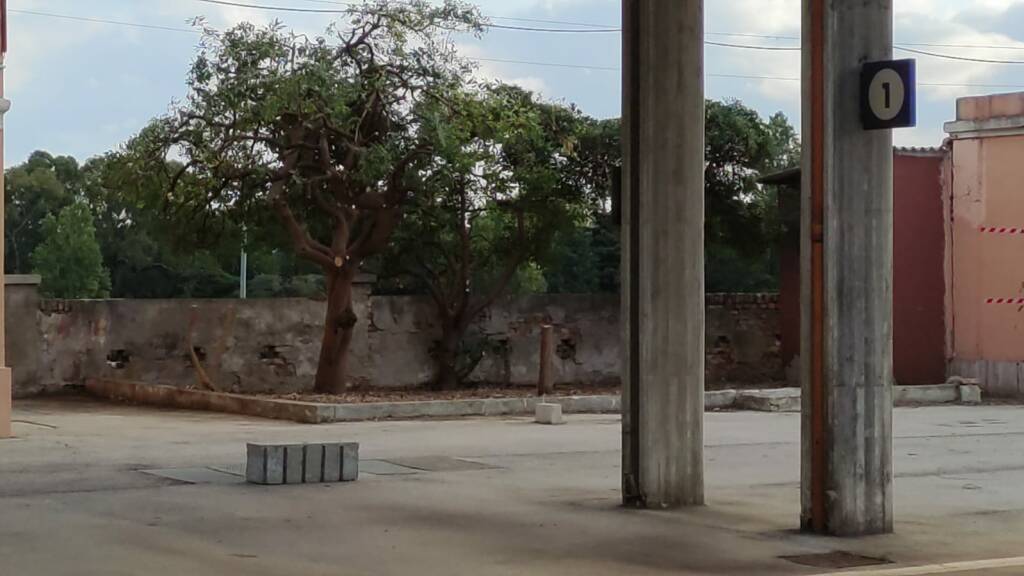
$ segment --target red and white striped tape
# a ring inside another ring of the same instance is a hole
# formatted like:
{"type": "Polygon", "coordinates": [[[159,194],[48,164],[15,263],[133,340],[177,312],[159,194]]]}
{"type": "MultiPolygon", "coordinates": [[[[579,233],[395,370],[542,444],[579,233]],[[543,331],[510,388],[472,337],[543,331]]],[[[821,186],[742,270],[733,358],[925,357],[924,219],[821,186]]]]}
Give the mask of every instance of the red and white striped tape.
{"type": "Polygon", "coordinates": [[[1024,228],[1010,227],[991,227],[981,226],[979,232],[987,234],[1010,235],[1024,235],[1024,228]]]}
{"type": "Polygon", "coordinates": [[[989,298],[986,300],[986,304],[995,305],[1024,305],[1024,298],[989,298]]]}

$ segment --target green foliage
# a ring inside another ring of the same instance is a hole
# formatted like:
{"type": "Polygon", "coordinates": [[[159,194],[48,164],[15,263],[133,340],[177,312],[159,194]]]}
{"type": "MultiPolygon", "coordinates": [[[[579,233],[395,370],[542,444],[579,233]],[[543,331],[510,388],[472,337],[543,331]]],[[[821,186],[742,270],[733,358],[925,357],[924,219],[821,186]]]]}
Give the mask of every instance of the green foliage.
{"type": "Polygon", "coordinates": [[[271,274],[262,274],[254,277],[248,284],[248,298],[300,298],[321,299],[325,297],[325,289],[322,275],[305,275],[295,276],[290,278],[271,274]]]}
{"type": "Polygon", "coordinates": [[[33,153],[25,163],[7,170],[5,182],[5,271],[9,273],[28,273],[31,267],[30,254],[43,240],[42,224],[47,215],[55,215],[74,201],[79,181],[78,166],[74,159],[67,157],[55,157],[48,153],[39,151],[33,153]]]}
{"type": "Polygon", "coordinates": [[[41,292],[47,296],[61,298],[99,298],[108,296],[110,289],[109,275],[103,265],[99,244],[96,240],[92,216],[87,205],[76,203],[63,208],[57,217],[48,214],[42,222],[43,240],[30,255],[34,273],[42,276],[41,292]]]}
{"type": "Polygon", "coordinates": [[[543,285],[538,268],[530,263],[545,259],[558,232],[571,226],[574,219],[572,201],[579,191],[566,187],[560,172],[573,145],[580,118],[574,109],[537,102],[531,94],[514,87],[494,84],[477,93],[464,93],[459,99],[458,114],[450,118],[437,138],[444,143],[424,170],[427,175],[419,192],[412,198],[392,246],[380,263],[379,273],[399,290],[417,289],[433,294],[447,311],[479,312],[504,292],[517,277],[522,287],[543,285]]]}
{"type": "Polygon", "coordinates": [[[189,96],[173,113],[145,129],[129,146],[124,156],[140,175],[155,175],[163,181],[160,190],[169,190],[164,207],[175,221],[194,225],[188,237],[205,238],[244,225],[258,242],[291,243],[298,254],[329,272],[336,271],[338,259],[356,266],[361,259],[380,250],[399,217],[399,207],[415,187],[414,161],[434,147],[428,135],[438,132],[433,125],[442,121],[444,95],[463,82],[470,70],[456,54],[450,31],[481,31],[478,13],[465,4],[451,0],[437,7],[421,0],[401,4],[377,0],[347,10],[345,26],[333,26],[320,38],[290,34],[279,23],[263,28],[244,23],[224,32],[207,29],[188,78],[189,96]],[[172,152],[185,160],[180,166],[166,160],[172,152]]]}
{"type": "Polygon", "coordinates": [[[548,292],[553,293],[584,294],[601,293],[618,293],[620,281],[620,247],[619,231],[617,227],[607,224],[608,219],[604,218],[597,223],[589,225],[579,225],[563,231],[554,239],[551,256],[543,270],[548,292]]]}
{"type": "Polygon", "coordinates": [[[520,266],[517,270],[515,275],[510,282],[506,292],[512,294],[527,294],[544,293],[548,291],[548,285],[542,269],[539,265],[533,262],[527,262],[520,266]]]}
{"type": "Polygon", "coordinates": [[[444,123],[439,123],[434,140],[441,143],[427,163],[422,166],[423,182],[406,207],[404,219],[387,253],[380,259],[378,271],[392,290],[427,292],[432,296],[445,334],[440,345],[438,381],[443,388],[456,384],[472,370],[472,364],[457,360],[466,357],[466,333],[472,321],[501,295],[511,291],[543,290],[547,284],[537,263],[547,259],[556,234],[574,225],[582,198],[579,189],[569,186],[562,174],[577,141],[582,118],[576,109],[539,102],[532,94],[515,87],[499,84],[451,95],[457,106],[444,123]]]}
{"type": "Polygon", "coordinates": [[[706,281],[709,291],[759,291],[777,289],[777,273],[773,265],[773,250],[779,239],[781,228],[775,191],[758,185],[757,180],[762,175],[796,165],[799,161],[799,143],[794,129],[780,112],[766,121],[755,111],[735,101],[719,102],[709,101],[707,105],[705,190],[706,194],[706,281]]]}
{"type": "MultiPolygon", "coordinates": [[[[387,0],[371,0],[346,9],[342,20],[316,39],[288,32],[278,23],[262,28],[246,22],[224,32],[206,29],[189,75],[187,98],[141,133],[124,151],[124,162],[142,178],[158,177],[165,207],[172,220],[183,225],[177,232],[189,238],[219,237],[230,230],[244,230],[259,242],[288,241],[297,255],[321,269],[327,289],[326,326],[316,381],[318,392],[337,392],[345,387],[344,361],[354,324],[349,295],[352,281],[366,259],[384,250],[403,213],[403,207],[420,189],[424,166],[440,146],[452,111],[452,99],[471,76],[471,66],[458,56],[452,33],[481,33],[483,23],[476,8],[457,0],[447,0],[439,6],[423,0],[398,3],[387,0]],[[263,235],[274,223],[281,228],[278,234],[263,235]],[[172,156],[183,159],[179,165],[169,160],[172,156]]],[[[260,281],[270,292],[283,288],[266,278],[260,281]]]]}

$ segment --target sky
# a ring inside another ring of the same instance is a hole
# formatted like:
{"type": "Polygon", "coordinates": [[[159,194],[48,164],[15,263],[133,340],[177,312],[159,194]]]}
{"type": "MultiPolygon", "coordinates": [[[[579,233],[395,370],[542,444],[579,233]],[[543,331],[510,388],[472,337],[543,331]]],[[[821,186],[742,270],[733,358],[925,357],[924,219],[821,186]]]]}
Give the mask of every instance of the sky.
{"type": "MultiPolygon", "coordinates": [[[[14,104],[5,121],[7,164],[20,163],[35,149],[71,155],[83,160],[117,147],[152,119],[166,112],[172,101],[185,97],[185,79],[199,36],[190,30],[190,20],[203,15],[212,26],[224,28],[245,20],[266,25],[276,18],[301,33],[316,35],[338,16],[276,12],[214,5],[196,0],[8,0],[10,45],[7,61],[7,96],[14,104]],[[61,18],[57,16],[101,19],[170,29],[144,28],[61,18]]],[[[616,33],[597,32],[557,34],[493,29],[481,38],[459,38],[461,53],[480,62],[479,75],[511,82],[541,93],[546,98],[578,105],[585,113],[602,118],[620,115],[620,36],[616,33]]],[[[896,43],[910,43],[917,49],[969,58],[1024,61],[1024,0],[895,0],[896,43]]],[[[799,122],[800,52],[706,47],[707,97],[717,99],[737,99],[766,116],[781,110],[796,126],[799,122]]],[[[902,146],[938,146],[943,138],[942,123],[953,119],[956,97],[1024,90],[1024,66],[956,61],[918,55],[919,89],[918,128],[895,131],[895,142],[902,146]]],[[[750,45],[784,47],[799,46],[801,0],[705,0],[707,40],[750,45]]],[[[620,0],[479,0],[480,9],[497,25],[598,30],[620,26],[620,0]]],[[[236,0],[245,3],[308,9],[342,8],[336,0],[236,0]]]]}

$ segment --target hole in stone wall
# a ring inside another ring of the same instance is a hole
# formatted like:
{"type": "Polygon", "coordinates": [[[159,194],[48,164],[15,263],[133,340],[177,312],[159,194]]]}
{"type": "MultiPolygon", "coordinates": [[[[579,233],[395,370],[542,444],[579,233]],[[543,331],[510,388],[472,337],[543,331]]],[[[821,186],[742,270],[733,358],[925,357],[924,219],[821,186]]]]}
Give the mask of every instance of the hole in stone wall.
{"type": "Polygon", "coordinates": [[[124,369],[131,360],[131,354],[127,351],[123,349],[117,349],[109,352],[107,356],[107,364],[116,369],[124,369]]]}
{"type": "Polygon", "coordinates": [[[575,358],[577,353],[576,346],[576,342],[571,338],[562,338],[556,348],[556,355],[562,360],[571,360],[575,358]]]}
{"type": "Polygon", "coordinates": [[[260,348],[259,357],[261,362],[271,367],[276,375],[284,377],[296,376],[296,368],[284,353],[290,347],[284,346],[267,345],[260,348]]]}
{"type": "Polygon", "coordinates": [[[259,353],[259,359],[266,361],[271,361],[281,359],[283,358],[283,354],[282,354],[277,346],[269,345],[262,347],[259,353]]]}
{"type": "Polygon", "coordinates": [[[193,349],[194,352],[199,361],[205,361],[207,358],[207,354],[204,348],[198,346],[194,346],[193,349]]]}

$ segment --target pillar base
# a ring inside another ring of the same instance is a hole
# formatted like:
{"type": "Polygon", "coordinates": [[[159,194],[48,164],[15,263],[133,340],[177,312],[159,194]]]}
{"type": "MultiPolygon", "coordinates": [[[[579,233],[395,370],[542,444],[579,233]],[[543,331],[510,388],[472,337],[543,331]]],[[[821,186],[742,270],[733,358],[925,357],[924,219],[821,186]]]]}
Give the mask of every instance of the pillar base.
{"type": "Polygon", "coordinates": [[[2,367],[0,370],[0,439],[9,438],[13,435],[11,422],[12,416],[12,373],[10,368],[2,367]]]}

